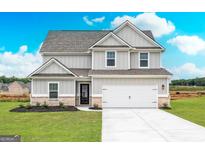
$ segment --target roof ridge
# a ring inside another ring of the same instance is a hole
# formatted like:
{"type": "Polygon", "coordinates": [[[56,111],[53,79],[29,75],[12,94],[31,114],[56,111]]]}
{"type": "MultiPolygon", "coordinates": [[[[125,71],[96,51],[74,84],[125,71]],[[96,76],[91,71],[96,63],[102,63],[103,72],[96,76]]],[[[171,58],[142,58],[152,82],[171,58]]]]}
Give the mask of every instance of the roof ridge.
{"type": "Polygon", "coordinates": [[[50,32],[56,32],[63,31],[61,32],[70,31],[76,32],[77,31],[82,32],[86,31],[84,32],[100,32],[98,31],[105,32],[111,32],[114,30],[47,30],[50,32]]]}

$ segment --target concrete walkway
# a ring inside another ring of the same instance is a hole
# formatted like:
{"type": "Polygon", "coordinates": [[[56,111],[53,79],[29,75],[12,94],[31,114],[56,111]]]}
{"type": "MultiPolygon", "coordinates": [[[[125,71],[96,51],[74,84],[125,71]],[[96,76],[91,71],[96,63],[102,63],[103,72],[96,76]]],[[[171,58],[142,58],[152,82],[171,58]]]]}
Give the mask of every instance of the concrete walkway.
{"type": "Polygon", "coordinates": [[[89,106],[77,106],[78,109],[82,111],[86,111],[95,112],[102,112],[102,110],[99,110],[89,109],[89,106]]]}
{"type": "Polygon", "coordinates": [[[178,117],[174,115],[158,109],[103,109],[102,139],[103,143],[105,141],[146,141],[144,142],[151,141],[165,141],[169,142],[178,141],[182,142],[199,141],[205,141],[205,128],[183,119],[178,117]]]}

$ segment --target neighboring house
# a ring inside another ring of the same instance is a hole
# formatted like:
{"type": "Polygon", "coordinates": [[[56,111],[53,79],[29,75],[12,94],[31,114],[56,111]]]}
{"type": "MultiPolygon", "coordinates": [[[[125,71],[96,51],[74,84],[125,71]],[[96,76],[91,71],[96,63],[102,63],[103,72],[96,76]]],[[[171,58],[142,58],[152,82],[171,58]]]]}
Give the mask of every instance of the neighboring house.
{"type": "Polygon", "coordinates": [[[95,104],[105,107],[157,107],[165,104],[169,105],[170,96],[169,95],[169,83],[172,74],[162,67],[161,60],[162,54],[165,49],[159,44],[155,40],[150,30],[142,31],[140,30],[128,21],[126,21],[113,31],[99,30],[93,31],[81,30],[50,31],[40,50],[44,63],[28,77],[32,78],[31,103],[33,105],[39,103],[43,104],[45,102],[51,105],[57,105],[61,102],[67,105],[73,105],[75,106],[85,104],[92,106],[95,104]]]}
{"type": "Polygon", "coordinates": [[[4,83],[0,83],[0,92],[1,94],[4,93],[8,92],[8,84],[4,83]]]}
{"type": "Polygon", "coordinates": [[[25,95],[29,95],[29,89],[25,83],[21,81],[15,81],[13,82],[8,85],[8,91],[10,95],[16,95],[20,96],[25,95]]]}

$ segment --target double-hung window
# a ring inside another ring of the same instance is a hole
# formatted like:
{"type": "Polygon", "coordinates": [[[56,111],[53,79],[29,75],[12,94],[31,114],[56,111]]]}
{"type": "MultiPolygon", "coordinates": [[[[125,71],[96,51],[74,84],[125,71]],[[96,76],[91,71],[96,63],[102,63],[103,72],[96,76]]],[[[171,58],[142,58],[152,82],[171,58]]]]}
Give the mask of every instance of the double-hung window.
{"type": "Polygon", "coordinates": [[[106,66],[109,67],[115,67],[116,65],[116,52],[114,51],[107,51],[106,54],[106,66]]]}
{"type": "Polygon", "coordinates": [[[140,68],[148,68],[149,66],[149,54],[147,53],[140,53],[140,62],[139,60],[140,64],[140,68]]]}
{"type": "Polygon", "coordinates": [[[59,89],[58,83],[49,83],[49,98],[52,99],[57,99],[58,97],[58,87],[59,89]]]}

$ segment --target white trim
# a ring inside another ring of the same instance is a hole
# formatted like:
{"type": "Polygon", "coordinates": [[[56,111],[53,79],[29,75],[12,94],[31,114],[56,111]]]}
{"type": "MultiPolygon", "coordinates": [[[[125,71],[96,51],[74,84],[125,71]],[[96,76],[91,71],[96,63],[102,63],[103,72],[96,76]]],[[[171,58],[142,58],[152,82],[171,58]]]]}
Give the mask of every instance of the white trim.
{"type": "Polygon", "coordinates": [[[80,79],[82,78],[77,77],[54,77],[50,76],[52,77],[32,77],[32,79],[77,79],[75,78],[80,79]]]}
{"type": "Polygon", "coordinates": [[[104,95],[100,94],[93,94],[92,97],[102,97],[104,95]]]}
{"type": "Polygon", "coordinates": [[[31,79],[31,97],[33,94],[33,79],[31,79]]]}
{"type": "Polygon", "coordinates": [[[51,56],[54,55],[52,56],[58,55],[56,56],[67,55],[80,55],[78,56],[85,55],[90,55],[90,51],[85,51],[87,52],[42,52],[41,55],[44,56],[44,55],[47,56],[51,56]]]}
{"type": "Polygon", "coordinates": [[[131,67],[130,60],[131,62],[130,57],[131,53],[132,52],[128,51],[128,69],[132,68],[131,67]]]}
{"type": "Polygon", "coordinates": [[[33,94],[32,97],[48,97],[48,95],[46,94],[33,94]]]}
{"type": "Polygon", "coordinates": [[[105,53],[105,68],[116,68],[117,66],[117,51],[115,50],[106,50],[105,53]],[[115,65],[113,66],[107,66],[107,53],[110,52],[114,52],[115,54],[115,65]]]}
{"type": "MultiPolygon", "coordinates": [[[[33,94],[32,97],[49,97],[49,95],[45,94],[33,94]]],[[[59,94],[59,97],[74,97],[76,95],[72,94],[59,94]]]]}
{"type": "Polygon", "coordinates": [[[78,76],[72,72],[67,68],[60,63],[56,60],[53,58],[52,58],[43,64],[37,69],[28,76],[28,77],[32,77],[32,75],[39,73],[39,72],[48,66],[51,62],[55,62],[56,63],[64,69],[64,70],[73,75],[76,77],[78,76]]]}
{"type": "Polygon", "coordinates": [[[126,45],[131,48],[131,46],[119,37],[112,32],[109,33],[103,37],[103,38],[98,41],[88,49],[91,49],[98,44],[102,42],[108,38],[112,35],[115,39],[119,40],[122,44],[126,45]]]}
{"type": "Polygon", "coordinates": [[[158,94],[158,97],[169,97],[169,94],[158,94]]]}
{"type": "Polygon", "coordinates": [[[162,56],[162,53],[160,51],[160,68],[162,68],[162,58],[161,60],[162,56]]]}
{"type": "Polygon", "coordinates": [[[131,27],[129,28],[132,28],[134,30],[136,30],[134,31],[140,34],[147,40],[162,48],[164,51],[164,46],[163,48],[160,44],[153,40],[145,34],[138,28],[129,21],[128,20],[123,23],[117,28],[112,32],[116,32],[115,33],[119,31],[124,27],[127,25],[131,27]]]}
{"type": "Polygon", "coordinates": [[[60,85],[58,81],[50,81],[52,82],[48,82],[48,97],[49,99],[53,99],[54,98],[50,98],[49,95],[50,93],[49,84],[58,84],[58,97],[54,99],[59,99],[59,95],[61,95],[59,93],[60,89],[59,85],[60,85]]]}
{"type": "Polygon", "coordinates": [[[75,97],[75,94],[60,94],[59,97],[75,97]]]}
{"type": "Polygon", "coordinates": [[[92,76],[94,78],[171,78],[171,76],[169,75],[89,75],[92,76]]]}
{"type": "Polygon", "coordinates": [[[150,68],[150,52],[138,52],[138,68],[143,68],[141,69],[150,68]],[[148,66],[146,67],[141,67],[140,64],[140,59],[141,61],[140,56],[141,53],[147,53],[148,55],[148,60],[147,58],[148,62],[148,66]]]}
{"type": "Polygon", "coordinates": [[[91,59],[92,60],[91,67],[93,70],[94,66],[94,50],[91,55],[92,56],[91,59]]]}

